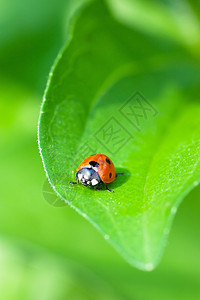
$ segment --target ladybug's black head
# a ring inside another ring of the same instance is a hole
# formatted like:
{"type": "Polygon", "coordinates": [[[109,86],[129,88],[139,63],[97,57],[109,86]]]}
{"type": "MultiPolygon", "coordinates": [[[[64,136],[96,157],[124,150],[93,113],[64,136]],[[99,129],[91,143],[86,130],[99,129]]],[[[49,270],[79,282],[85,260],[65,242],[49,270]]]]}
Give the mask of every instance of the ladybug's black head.
{"type": "Polygon", "coordinates": [[[94,169],[90,168],[84,168],[80,170],[77,173],[78,180],[81,181],[82,184],[86,186],[95,186],[101,183],[101,180],[98,174],[94,169]]]}

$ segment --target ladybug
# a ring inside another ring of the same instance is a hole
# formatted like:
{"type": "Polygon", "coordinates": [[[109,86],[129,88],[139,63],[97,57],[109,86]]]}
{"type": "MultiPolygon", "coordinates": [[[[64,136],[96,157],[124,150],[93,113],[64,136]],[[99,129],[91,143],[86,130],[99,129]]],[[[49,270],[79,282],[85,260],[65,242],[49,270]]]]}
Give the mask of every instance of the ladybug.
{"type": "Polygon", "coordinates": [[[99,188],[100,185],[104,184],[105,188],[110,192],[115,192],[112,190],[108,189],[107,184],[114,181],[118,175],[122,175],[124,173],[120,173],[116,174],[115,168],[113,162],[106,155],[102,154],[97,154],[90,156],[83,160],[76,170],[76,182],[69,182],[72,184],[79,184],[79,180],[84,186],[90,186],[88,187],[95,186],[93,187],[97,190],[101,190],[99,188]]]}

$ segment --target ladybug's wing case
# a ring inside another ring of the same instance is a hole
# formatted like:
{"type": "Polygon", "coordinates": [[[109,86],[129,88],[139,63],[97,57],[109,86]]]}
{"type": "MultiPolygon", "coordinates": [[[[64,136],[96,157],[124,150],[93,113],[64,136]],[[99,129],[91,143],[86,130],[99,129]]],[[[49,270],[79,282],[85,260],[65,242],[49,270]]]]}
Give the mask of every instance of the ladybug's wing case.
{"type": "Polygon", "coordinates": [[[82,169],[88,166],[90,161],[94,161],[94,157],[97,155],[94,155],[90,156],[83,160],[80,164],[77,169],[77,172],[82,169]]]}
{"type": "Polygon", "coordinates": [[[101,155],[101,157],[99,157],[99,161],[98,161],[100,165],[99,165],[98,169],[98,173],[101,179],[104,183],[109,183],[115,180],[116,176],[116,173],[114,165],[110,159],[105,155],[101,155]]]}
{"type": "Polygon", "coordinates": [[[81,169],[85,168],[89,166],[91,167],[90,162],[96,162],[99,164],[98,167],[93,168],[95,169],[95,170],[99,175],[102,181],[106,183],[109,183],[115,180],[116,176],[116,173],[114,165],[112,162],[106,155],[102,154],[96,154],[91,156],[90,156],[83,160],[77,169],[77,172],[81,169]]]}

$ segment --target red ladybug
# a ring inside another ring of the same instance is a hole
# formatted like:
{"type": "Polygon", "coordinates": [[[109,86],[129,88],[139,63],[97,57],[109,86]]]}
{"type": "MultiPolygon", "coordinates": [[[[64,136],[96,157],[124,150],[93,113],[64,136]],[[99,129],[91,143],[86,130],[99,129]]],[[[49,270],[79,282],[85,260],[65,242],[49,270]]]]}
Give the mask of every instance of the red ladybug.
{"type": "Polygon", "coordinates": [[[115,168],[113,163],[106,155],[102,154],[97,154],[90,156],[83,160],[77,169],[76,176],[76,182],[69,182],[72,184],[79,184],[79,180],[83,185],[90,187],[94,185],[95,189],[100,190],[98,187],[103,184],[104,184],[106,189],[110,192],[115,192],[107,188],[107,183],[109,183],[115,180],[117,176],[118,175],[122,175],[123,173],[116,174],[115,168]]]}

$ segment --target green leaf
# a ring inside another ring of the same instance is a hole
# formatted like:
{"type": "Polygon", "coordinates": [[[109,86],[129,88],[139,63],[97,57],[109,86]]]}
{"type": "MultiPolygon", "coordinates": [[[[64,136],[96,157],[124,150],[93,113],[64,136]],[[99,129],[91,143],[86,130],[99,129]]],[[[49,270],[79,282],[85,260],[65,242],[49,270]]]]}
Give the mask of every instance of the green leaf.
{"type": "Polygon", "coordinates": [[[125,27],[116,21],[101,2],[96,1],[85,8],[77,19],[73,31],[71,41],[59,57],[50,76],[42,107],[39,128],[39,143],[44,165],[51,184],[58,195],[96,226],[108,241],[133,265],[144,270],[152,270],[159,261],[174,216],[178,206],[184,197],[200,180],[200,122],[199,118],[200,108],[198,91],[199,69],[198,65],[192,56],[180,46],[167,39],[147,35],[125,27]],[[115,191],[111,193],[105,190],[98,191],[79,185],[73,186],[68,183],[75,180],[76,168],[85,157],[94,153],[104,153],[114,161],[117,171],[126,173],[108,186],[115,191]]]}

